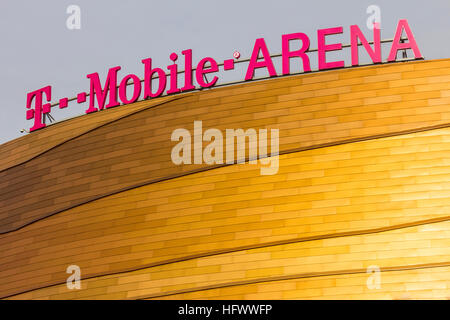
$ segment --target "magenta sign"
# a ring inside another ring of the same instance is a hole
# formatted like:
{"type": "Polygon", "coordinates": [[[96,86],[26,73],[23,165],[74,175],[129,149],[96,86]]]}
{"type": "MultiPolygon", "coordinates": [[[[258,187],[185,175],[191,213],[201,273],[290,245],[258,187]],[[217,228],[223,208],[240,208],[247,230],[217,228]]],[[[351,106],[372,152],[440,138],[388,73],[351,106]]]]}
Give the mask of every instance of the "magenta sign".
{"type": "MultiPolygon", "coordinates": [[[[208,57],[201,59],[193,68],[192,50],[188,49],[181,52],[182,57],[175,53],[170,54],[170,60],[174,63],[166,67],[169,73],[158,67],[153,66],[151,58],[143,59],[144,75],[143,80],[133,74],[128,74],[119,80],[118,73],[121,67],[117,66],[109,69],[104,84],[102,84],[98,73],[87,74],[90,83],[89,106],[85,112],[91,113],[125,104],[129,104],[141,99],[149,99],[161,96],[164,92],[168,95],[203,88],[209,88],[215,85],[218,80],[219,65],[215,59],[208,57]],[[183,83],[179,83],[178,60],[184,60],[183,83]]],[[[310,38],[303,33],[282,34],[282,70],[279,74],[274,65],[264,38],[256,39],[244,79],[248,81],[254,79],[255,69],[265,69],[270,77],[291,74],[290,62],[293,57],[301,59],[303,67],[303,72],[311,72],[310,60],[307,54],[310,47],[310,38]],[[291,41],[300,43],[300,49],[291,51],[290,46],[291,41]]],[[[27,94],[26,109],[26,119],[35,121],[29,131],[40,129],[46,126],[43,120],[43,116],[51,111],[51,106],[52,93],[51,86],[47,86],[27,94]]],[[[382,63],[380,26],[375,24],[373,31],[373,48],[357,25],[350,26],[351,65],[355,66],[359,65],[358,51],[360,43],[368,54],[373,63],[382,63]]],[[[337,27],[317,30],[317,54],[319,71],[344,67],[344,61],[327,61],[326,52],[342,50],[342,43],[329,43],[326,38],[330,35],[338,35],[343,33],[343,27],[337,27]]],[[[388,58],[387,62],[396,61],[398,50],[412,49],[415,59],[423,59],[407,20],[399,20],[388,58]],[[401,39],[404,31],[407,39],[401,39]]],[[[221,65],[224,71],[233,70],[235,66],[235,59],[240,58],[237,52],[232,59],[225,60],[221,65]]],[[[86,101],[88,95],[85,91],[77,95],[76,102],[81,103],[86,101]]],[[[61,98],[58,104],[60,109],[68,107],[69,98],[61,98]]]]}

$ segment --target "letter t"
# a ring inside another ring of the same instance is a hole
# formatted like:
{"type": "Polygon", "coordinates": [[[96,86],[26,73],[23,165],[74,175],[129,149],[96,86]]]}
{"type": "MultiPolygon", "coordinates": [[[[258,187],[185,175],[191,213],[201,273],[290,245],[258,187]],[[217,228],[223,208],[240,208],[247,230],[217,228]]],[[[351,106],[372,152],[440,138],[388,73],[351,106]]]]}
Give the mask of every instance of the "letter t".
{"type": "Polygon", "coordinates": [[[26,108],[29,109],[26,113],[26,119],[28,120],[34,118],[34,125],[30,128],[30,132],[47,126],[42,122],[43,118],[43,114],[49,113],[51,109],[50,102],[44,105],[42,104],[43,100],[43,94],[45,93],[47,102],[51,101],[51,86],[47,86],[45,87],[34,91],[27,94],[27,101],[26,108]],[[32,105],[33,97],[35,102],[33,110],[31,107],[31,103],[32,105]]]}

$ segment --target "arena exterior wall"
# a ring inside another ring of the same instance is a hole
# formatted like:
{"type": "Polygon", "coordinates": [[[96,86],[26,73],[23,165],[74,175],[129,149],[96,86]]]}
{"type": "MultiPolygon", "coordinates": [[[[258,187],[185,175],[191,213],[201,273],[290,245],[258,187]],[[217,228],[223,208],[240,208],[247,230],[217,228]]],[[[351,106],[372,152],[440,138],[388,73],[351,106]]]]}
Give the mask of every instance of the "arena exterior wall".
{"type": "Polygon", "coordinates": [[[60,122],[0,146],[0,297],[14,299],[379,299],[450,298],[450,59],[373,65],[277,78],[159,98],[118,107],[60,122]],[[171,133],[178,128],[193,129],[194,120],[203,120],[203,128],[278,128],[280,135],[279,172],[274,175],[260,175],[259,166],[194,164],[177,166],[171,160],[171,133]],[[68,265],[78,265],[81,270],[81,289],[67,289],[68,265]],[[368,287],[367,267],[379,267],[381,279],[379,288],[368,287]]]}

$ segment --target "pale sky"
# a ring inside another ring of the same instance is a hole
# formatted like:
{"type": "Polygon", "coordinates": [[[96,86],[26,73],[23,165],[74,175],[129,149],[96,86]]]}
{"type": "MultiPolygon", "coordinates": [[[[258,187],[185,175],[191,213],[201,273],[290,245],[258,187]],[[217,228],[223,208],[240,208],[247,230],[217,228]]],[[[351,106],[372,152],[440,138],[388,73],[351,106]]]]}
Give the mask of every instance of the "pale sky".
{"type": "MultiPolygon", "coordinates": [[[[243,58],[249,58],[256,38],[264,37],[272,54],[281,52],[281,35],[296,32],[305,32],[311,39],[311,49],[316,47],[316,29],[344,26],[344,34],[339,40],[348,44],[350,25],[357,24],[371,40],[371,33],[366,26],[368,15],[365,11],[369,5],[378,5],[381,10],[382,39],[393,38],[398,19],[407,19],[422,53],[426,60],[445,58],[450,58],[450,0],[444,0],[370,0],[313,1],[289,0],[238,0],[219,1],[211,0],[176,1],[112,0],[39,0],[35,1],[15,0],[1,0],[0,5],[0,37],[2,46],[0,52],[0,87],[1,93],[0,144],[21,136],[20,129],[32,127],[32,120],[25,119],[27,93],[52,84],[52,103],[63,97],[72,97],[82,91],[88,91],[89,81],[85,75],[98,71],[103,78],[109,68],[120,65],[125,75],[132,72],[143,78],[142,59],[152,57],[155,66],[163,68],[170,64],[169,54],[176,51],[181,57],[181,50],[193,49],[194,63],[207,56],[211,56],[219,62],[231,58],[234,51],[238,50],[243,58]],[[67,17],[66,8],[73,3],[81,8],[81,30],[69,30],[66,26],[67,17]]],[[[82,114],[86,108],[73,102],[65,111],[55,108],[51,115],[58,121],[82,114]]],[[[238,71],[221,80],[242,80],[245,75],[238,71]]],[[[388,54],[383,50],[383,59],[388,54]]]]}

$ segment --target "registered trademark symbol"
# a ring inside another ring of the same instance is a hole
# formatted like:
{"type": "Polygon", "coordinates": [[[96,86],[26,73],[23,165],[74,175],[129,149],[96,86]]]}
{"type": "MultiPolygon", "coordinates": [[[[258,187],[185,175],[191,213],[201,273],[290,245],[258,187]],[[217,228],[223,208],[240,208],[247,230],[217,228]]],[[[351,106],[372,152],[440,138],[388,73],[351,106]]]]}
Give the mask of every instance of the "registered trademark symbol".
{"type": "Polygon", "coordinates": [[[239,59],[240,55],[241,54],[237,51],[236,50],[233,54],[233,56],[235,59],[239,59]]]}

